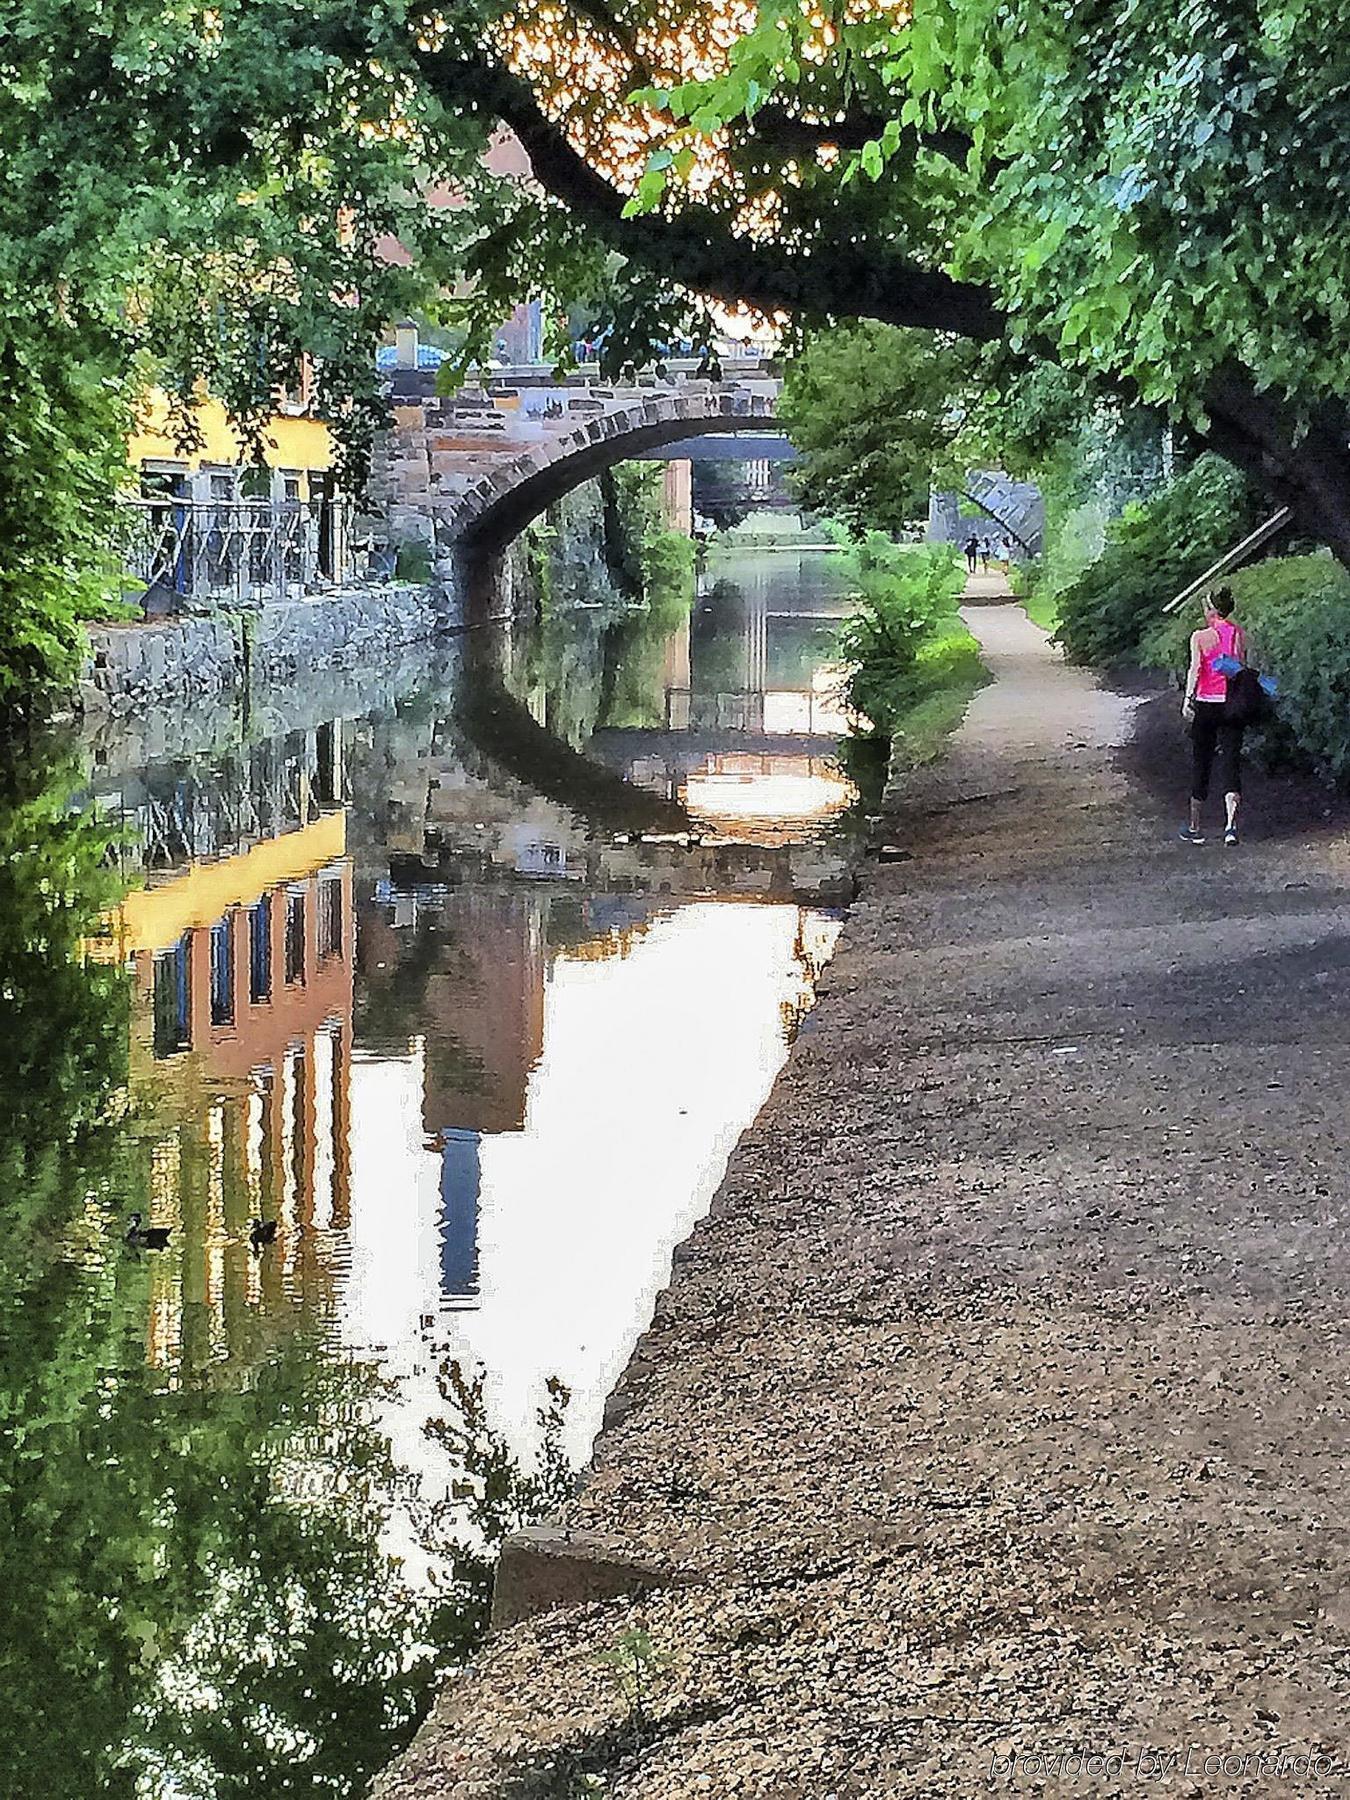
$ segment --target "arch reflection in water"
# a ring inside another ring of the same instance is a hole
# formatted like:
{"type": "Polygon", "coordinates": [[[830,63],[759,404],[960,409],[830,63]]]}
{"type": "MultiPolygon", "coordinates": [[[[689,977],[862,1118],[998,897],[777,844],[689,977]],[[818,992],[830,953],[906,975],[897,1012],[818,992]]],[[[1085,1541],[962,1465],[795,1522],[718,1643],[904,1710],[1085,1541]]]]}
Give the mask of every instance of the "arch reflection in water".
{"type": "Polygon", "coordinates": [[[837,661],[837,628],[851,607],[837,555],[812,549],[752,553],[734,550],[714,551],[694,611],[667,637],[662,650],[658,695],[606,721],[590,742],[591,753],[640,787],[683,803],[697,827],[726,840],[771,846],[801,843],[842,816],[855,794],[839,763],[839,738],[849,728],[841,697],[845,672],[837,661]]]}

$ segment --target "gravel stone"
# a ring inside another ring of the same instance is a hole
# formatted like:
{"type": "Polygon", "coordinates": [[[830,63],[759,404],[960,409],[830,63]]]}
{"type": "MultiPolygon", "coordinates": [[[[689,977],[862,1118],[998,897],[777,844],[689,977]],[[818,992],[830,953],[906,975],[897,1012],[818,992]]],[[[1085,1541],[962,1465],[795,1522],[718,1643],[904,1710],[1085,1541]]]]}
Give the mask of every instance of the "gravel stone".
{"type": "MultiPolygon", "coordinates": [[[[1347,1792],[1346,1408],[1350,1118],[1344,977],[1350,965],[1349,839],[1333,826],[1194,853],[1117,749],[1135,706],[1061,665],[1017,608],[971,613],[997,683],[979,695],[946,763],[892,793],[884,834],[913,857],[869,871],[813,1018],[677,1263],[565,1525],[600,1532],[699,1581],[535,1617],[491,1638],[376,1789],[381,1800],[599,1794],[655,1800],[729,1794],[817,1800],[977,1794],[992,1784],[1038,1794],[1347,1792]],[[651,1674],[641,1730],[603,1655],[640,1627],[666,1662],[651,1674]],[[1304,1776],[1268,1772],[1293,1754],[1325,1758],[1304,1776]]],[[[1166,739],[1181,796],[1184,746],[1166,739]]]]}

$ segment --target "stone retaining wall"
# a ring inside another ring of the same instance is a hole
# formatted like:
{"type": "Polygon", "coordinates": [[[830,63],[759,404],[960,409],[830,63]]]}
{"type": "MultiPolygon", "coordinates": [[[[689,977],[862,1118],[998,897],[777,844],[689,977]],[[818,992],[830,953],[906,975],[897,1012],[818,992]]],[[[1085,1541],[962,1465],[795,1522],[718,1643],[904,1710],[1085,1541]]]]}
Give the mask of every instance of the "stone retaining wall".
{"type": "Polygon", "coordinates": [[[286,682],[302,673],[325,669],[346,669],[383,661],[406,645],[427,642],[462,623],[456,596],[447,584],[393,585],[356,589],[268,605],[256,612],[228,612],[145,623],[100,625],[89,628],[90,654],[78,698],[85,715],[122,715],[156,706],[195,706],[212,699],[234,701],[256,685],[286,682]]]}

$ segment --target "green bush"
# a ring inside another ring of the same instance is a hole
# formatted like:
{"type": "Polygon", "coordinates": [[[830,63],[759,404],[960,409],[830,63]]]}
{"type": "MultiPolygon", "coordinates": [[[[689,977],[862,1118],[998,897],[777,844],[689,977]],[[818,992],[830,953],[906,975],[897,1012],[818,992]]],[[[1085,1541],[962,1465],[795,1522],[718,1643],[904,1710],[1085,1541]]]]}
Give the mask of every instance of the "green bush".
{"type": "Polygon", "coordinates": [[[419,539],[408,539],[398,545],[396,553],[395,579],[412,583],[425,584],[431,581],[433,573],[433,554],[431,546],[419,539]]]}
{"type": "Polygon", "coordinates": [[[0,292],[0,595],[0,727],[9,727],[65,704],[79,676],[86,644],[82,620],[117,615],[120,567],[109,549],[115,536],[114,494],[127,473],[124,449],[127,412],[108,365],[89,353],[77,330],[57,310],[35,325],[11,294],[0,292]]]}
{"type": "MultiPolygon", "coordinates": [[[[1277,677],[1278,695],[1272,719],[1261,729],[1263,755],[1270,764],[1310,769],[1343,785],[1350,784],[1350,574],[1327,553],[1272,558],[1244,570],[1232,579],[1237,618],[1247,630],[1251,663],[1277,677]]],[[[1142,652],[1149,665],[1185,670],[1190,636],[1201,621],[1198,606],[1156,625],[1146,636],[1142,652]]]]}
{"type": "Polygon", "coordinates": [[[891,721],[892,767],[915,767],[935,759],[944,751],[947,738],[963,721],[971,698],[991,678],[980,659],[979,646],[959,615],[955,613],[939,622],[921,645],[909,689],[912,697],[906,709],[891,721]]]}
{"type": "Polygon", "coordinates": [[[1014,566],[1011,585],[1032,620],[1050,632],[1058,628],[1065,595],[1070,592],[1101,553],[1104,541],[1103,506],[1095,498],[1069,508],[1052,531],[1047,518],[1045,553],[1029,564],[1014,566]]]}
{"type": "Polygon", "coordinates": [[[849,568],[858,592],[858,608],[843,624],[840,635],[841,656],[850,669],[845,691],[849,707],[868,718],[879,733],[891,737],[916,705],[954,680],[953,667],[973,644],[960,622],[957,607],[966,579],[953,545],[902,547],[881,532],[870,532],[848,546],[849,568]]]}
{"type": "Polygon", "coordinates": [[[1107,526],[1103,551],[1060,593],[1058,638],[1073,661],[1098,664],[1119,664],[1139,660],[1141,640],[1167,600],[1190,583],[1249,530],[1254,522],[1254,509],[1243,478],[1216,457],[1206,453],[1148,501],[1129,506],[1107,526]]]}

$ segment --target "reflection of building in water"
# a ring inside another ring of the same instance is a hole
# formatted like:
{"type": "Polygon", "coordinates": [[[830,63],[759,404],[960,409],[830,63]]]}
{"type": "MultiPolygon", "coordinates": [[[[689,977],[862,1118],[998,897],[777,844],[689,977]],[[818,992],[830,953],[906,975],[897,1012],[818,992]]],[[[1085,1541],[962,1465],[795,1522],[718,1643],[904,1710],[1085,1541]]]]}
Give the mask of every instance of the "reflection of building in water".
{"type": "Polygon", "coordinates": [[[346,798],[346,772],[342,722],[335,719],[310,730],[297,730],[249,743],[219,760],[158,764],[116,777],[106,776],[96,782],[94,797],[99,813],[121,829],[121,864],[126,873],[179,872],[189,863],[243,851],[308,825],[346,798]]]}
{"type": "Polygon", "coordinates": [[[480,1163],[485,1139],[525,1131],[530,1080],[543,1054],[546,986],[551,959],[621,956],[650,923],[653,903],[634,896],[580,893],[570,886],[550,890],[538,885],[465,888],[381,883],[360,904],[359,941],[360,997],[354,1037],[358,1059],[420,1059],[421,1125],[426,1144],[439,1150],[441,1161],[439,1234],[442,1296],[452,1303],[469,1302],[477,1293],[477,1228],[480,1163]]]}
{"type": "Polygon", "coordinates": [[[476,1295],[479,1144],[483,1136],[523,1130],[529,1078],[543,1050],[545,967],[543,897],[535,893],[496,889],[395,888],[383,883],[361,913],[360,938],[362,1001],[356,1033],[358,1054],[408,1055],[415,1041],[422,1051],[422,1126],[427,1142],[441,1150],[441,1282],[444,1298],[461,1304],[476,1295]]]}
{"type": "Polygon", "coordinates": [[[451,1129],[493,1133],[519,1130],[523,1124],[528,1077],[542,1051],[545,959],[542,897],[532,892],[501,889],[394,888],[383,884],[361,909],[359,962],[363,989],[356,1036],[359,1052],[407,1054],[413,1039],[421,1040],[426,1057],[422,1125],[429,1138],[451,1129]]]}
{"type": "Polygon", "coordinates": [[[180,1357],[187,1372],[224,1357],[253,1360],[261,1317],[330,1314],[331,1272],[320,1255],[317,1233],[346,1225],[350,1208],[349,1100],[354,932],[351,867],[345,855],[345,814],[306,802],[311,822],[155,878],[111,913],[95,953],[124,960],[133,975],[132,1083],[147,1129],[150,1216],[173,1227],[170,1254],[156,1260],[150,1349],[157,1361],[180,1357]],[[249,1226],[255,1216],[279,1221],[278,1241],[259,1259],[250,1252],[249,1226]]]}

